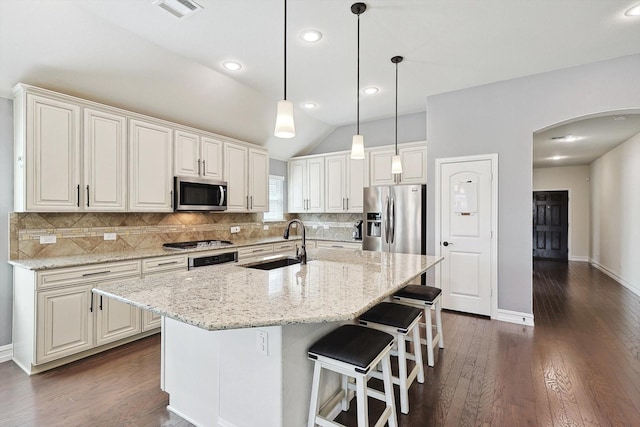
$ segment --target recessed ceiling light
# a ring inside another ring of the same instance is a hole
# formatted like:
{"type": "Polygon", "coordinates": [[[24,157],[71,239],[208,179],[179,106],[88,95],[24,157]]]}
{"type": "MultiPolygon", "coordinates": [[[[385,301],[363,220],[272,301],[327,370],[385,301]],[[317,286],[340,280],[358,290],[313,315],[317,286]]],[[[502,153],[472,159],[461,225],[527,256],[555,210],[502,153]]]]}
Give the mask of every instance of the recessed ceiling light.
{"type": "Polygon", "coordinates": [[[313,109],[317,107],[317,104],[312,102],[306,102],[302,104],[305,109],[313,109]]]}
{"type": "Polygon", "coordinates": [[[192,0],[156,0],[152,3],[158,6],[170,13],[174,16],[179,19],[183,19],[196,13],[204,8],[192,0]]]}
{"type": "Polygon", "coordinates": [[[224,68],[230,71],[237,71],[241,69],[243,65],[238,62],[234,61],[226,61],[222,64],[224,68]]]}
{"type": "Polygon", "coordinates": [[[320,31],[316,30],[304,30],[300,35],[300,36],[304,41],[309,42],[311,43],[316,42],[322,39],[322,34],[320,31]]]}
{"type": "Polygon", "coordinates": [[[626,11],[625,14],[627,16],[631,16],[635,17],[636,16],[640,16],[640,4],[637,4],[626,11]]]}
{"type": "Polygon", "coordinates": [[[376,87],[366,87],[368,88],[364,88],[363,91],[366,94],[371,95],[376,93],[380,90],[376,87]]]}
{"type": "Polygon", "coordinates": [[[556,160],[555,161],[563,159],[567,157],[567,156],[556,155],[549,158],[552,160],[556,160]]]}

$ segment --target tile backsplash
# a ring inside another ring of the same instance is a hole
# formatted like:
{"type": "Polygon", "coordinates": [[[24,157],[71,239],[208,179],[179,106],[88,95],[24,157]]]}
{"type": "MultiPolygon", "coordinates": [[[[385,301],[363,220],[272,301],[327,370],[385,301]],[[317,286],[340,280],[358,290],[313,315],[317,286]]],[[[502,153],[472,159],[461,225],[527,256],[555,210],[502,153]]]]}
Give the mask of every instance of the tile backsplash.
{"type": "MultiPolygon", "coordinates": [[[[261,213],[240,213],[10,213],[10,233],[9,251],[11,259],[21,259],[42,258],[157,248],[164,243],[181,241],[215,239],[238,241],[279,236],[283,234],[286,221],[263,223],[261,213]],[[56,235],[56,244],[40,244],[40,237],[56,235]],[[116,233],[116,240],[104,240],[104,233],[116,233]],[[240,233],[230,233],[230,226],[240,226],[240,233]],[[263,229],[266,224],[269,230],[263,229]]],[[[354,220],[361,218],[361,214],[306,214],[302,215],[286,214],[286,220],[298,217],[305,223],[308,238],[344,240],[350,240],[354,220]]]]}

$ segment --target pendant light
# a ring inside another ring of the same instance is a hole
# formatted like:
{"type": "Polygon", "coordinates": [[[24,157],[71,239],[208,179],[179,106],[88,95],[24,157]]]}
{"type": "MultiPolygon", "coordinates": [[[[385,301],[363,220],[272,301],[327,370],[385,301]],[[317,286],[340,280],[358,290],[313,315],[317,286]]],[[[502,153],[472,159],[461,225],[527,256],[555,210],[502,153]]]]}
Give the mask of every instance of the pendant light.
{"type": "Polygon", "coordinates": [[[351,7],[351,11],[358,16],[357,23],[357,109],[356,132],[352,140],[351,155],[351,159],[365,159],[364,148],[364,137],[360,134],[359,123],[359,111],[360,89],[360,19],[360,15],[366,11],[366,4],[360,2],[358,3],[354,3],[351,7]]]}
{"type": "Polygon", "coordinates": [[[277,102],[277,114],[274,135],[280,138],[291,138],[295,137],[295,127],[293,113],[293,105],[291,101],[287,100],[287,20],[287,0],[284,0],[284,99],[277,102]]]}
{"type": "Polygon", "coordinates": [[[392,158],[392,174],[402,174],[402,168],[401,159],[398,153],[398,64],[403,61],[403,56],[395,56],[391,58],[391,62],[396,65],[395,80],[395,141],[395,154],[392,158]]]}

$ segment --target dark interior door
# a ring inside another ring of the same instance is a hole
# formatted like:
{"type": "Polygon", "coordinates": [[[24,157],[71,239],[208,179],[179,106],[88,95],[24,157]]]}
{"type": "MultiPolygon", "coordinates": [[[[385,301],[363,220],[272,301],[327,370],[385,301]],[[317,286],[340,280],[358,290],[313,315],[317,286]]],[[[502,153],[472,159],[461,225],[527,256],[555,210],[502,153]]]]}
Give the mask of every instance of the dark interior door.
{"type": "Polygon", "coordinates": [[[545,192],[533,192],[533,256],[537,258],[543,258],[567,261],[568,257],[568,191],[549,191],[545,192]]]}

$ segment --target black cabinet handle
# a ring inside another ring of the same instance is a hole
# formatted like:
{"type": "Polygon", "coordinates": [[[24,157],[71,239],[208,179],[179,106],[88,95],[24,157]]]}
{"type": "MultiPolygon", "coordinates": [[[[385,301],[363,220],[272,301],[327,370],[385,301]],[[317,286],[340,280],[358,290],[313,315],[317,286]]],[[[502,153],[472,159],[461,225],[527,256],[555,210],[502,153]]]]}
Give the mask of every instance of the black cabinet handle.
{"type": "Polygon", "coordinates": [[[90,312],[93,312],[93,304],[94,298],[93,293],[91,293],[90,308],[90,312]]]}
{"type": "Polygon", "coordinates": [[[99,308],[102,312],[103,308],[103,297],[104,296],[100,295],[100,301],[99,308]]]}
{"type": "Polygon", "coordinates": [[[78,183],[77,188],[77,207],[81,206],[80,205],[80,186],[78,183]]]}
{"type": "Polygon", "coordinates": [[[89,185],[86,186],[87,201],[86,204],[88,208],[90,205],[90,192],[89,185]]]}

